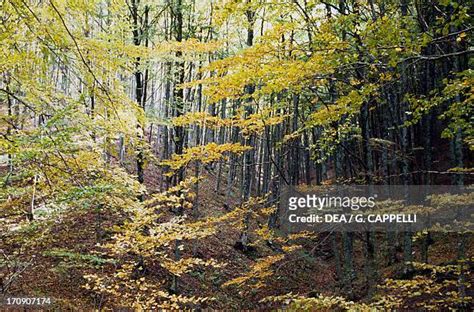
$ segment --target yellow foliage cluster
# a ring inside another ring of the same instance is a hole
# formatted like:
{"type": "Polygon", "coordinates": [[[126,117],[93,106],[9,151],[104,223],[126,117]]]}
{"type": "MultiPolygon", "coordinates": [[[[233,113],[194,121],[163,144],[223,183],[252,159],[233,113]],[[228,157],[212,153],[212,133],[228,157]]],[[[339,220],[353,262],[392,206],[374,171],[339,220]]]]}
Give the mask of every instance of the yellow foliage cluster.
{"type": "Polygon", "coordinates": [[[86,288],[99,292],[106,293],[112,297],[120,299],[121,303],[125,306],[141,309],[164,308],[171,308],[176,309],[186,306],[195,306],[212,299],[205,297],[188,297],[171,294],[166,290],[165,281],[152,274],[145,274],[139,273],[152,268],[164,270],[168,274],[178,277],[192,270],[197,266],[218,268],[224,265],[212,259],[205,260],[200,258],[188,257],[178,258],[174,257],[175,252],[183,250],[183,242],[207,237],[215,232],[215,223],[220,220],[206,220],[206,222],[187,222],[186,212],[183,216],[170,218],[166,216],[170,209],[178,207],[191,208],[194,195],[190,190],[190,186],[195,182],[191,179],[185,181],[163,193],[157,194],[142,204],[137,204],[129,209],[130,218],[124,225],[115,227],[116,233],[113,238],[113,242],[102,246],[118,259],[120,264],[112,275],[89,275],[85,276],[88,281],[86,288]]]}
{"type": "Polygon", "coordinates": [[[181,126],[198,125],[202,127],[208,127],[206,128],[216,129],[222,127],[228,127],[233,125],[233,120],[228,118],[224,119],[217,116],[213,116],[207,112],[189,112],[180,116],[172,118],[172,124],[176,126],[181,126]]]}
{"type": "Polygon", "coordinates": [[[203,267],[206,266],[210,267],[219,268],[223,267],[223,264],[221,264],[212,259],[208,260],[204,260],[197,258],[187,258],[176,261],[173,261],[169,259],[165,259],[161,265],[174,275],[179,276],[192,270],[194,267],[199,266],[203,267]]]}
{"type": "Polygon", "coordinates": [[[215,40],[204,42],[198,40],[194,38],[189,39],[181,41],[182,42],[174,41],[166,41],[165,43],[159,44],[152,50],[152,53],[158,56],[162,56],[164,54],[168,54],[171,52],[177,52],[197,54],[202,53],[207,53],[214,52],[222,47],[223,43],[221,41],[215,40]]]}
{"type": "MultiPolygon", "coordinates": [[[[461,264],[443,266],[413,262],[412,264],[415,269],[431,271],[431,277],[423,276],[416,276],[412,279],[396,280],[390,279],[386,279],[383,284],[378,287],[387,294],[380,293],[369,303],[357,303],[338,296],[320,294],[316,297],[308,297],[291,293],[278,296],[270,296],[263,299],[262,302],[272,302],[284,304],[291,310],[337,309],[341,309],[351,311],[374,311],[390,309],[411,309],[416,308],[425,310],[452,309],[462,304],[470,303],[473,297],[467,296],[461,296],[458,290],[454,290],[459,286],[459,277],[462,273],[461,264]],[[454,274],[455,279],[441,279],[437,278],[437,274],[454,274]],[[411,299],[421,299],[412,301],[409,305],[405,302],[411,299]]],[[[470,287],[470,282],[465,281],[465,288],[470,287]]]]}
{"type": "Polygon", "coordinates": [[[135,264],[131,263],[122,264],[122,270],[117,273],[111,278],[102,275],[90,274],[84,276],[88,282],[84,287],[87,290],[91,290],[100,293],[104,293],[119,300],[121,306],[131,308],[138,311],[159,309],[174,310],[180,310],[184,307],[189,306],[197,306],[203,303],[213,300],[215,298],[205,297],[187,296],[172,294],[165,290],[165,287],[162,281],[154,280],[148,280],[144,277],[138,278],[134,277],[135,264]]]}
{"type": "MultiPolygon", "coordinates": [[[[184,154],[174,154],[171,159],[166,160],[161,162],[161,165],[167,166],[173,170],[177,170],[186,166],[192,161],[199,161],[205,164],[213,162],[223,158],[225,153],[233,153],[240,154],[246,151],[251,149],[253,147],[247,146],[242,146],[241,144],[233,143],[217,144],[213,142],[206,145],[197,146],[185,149],[184,154]]],[[[167,174],[173,174],[173,171],[167,174]]]]}
{"type": "Polygon", "coordinates": [[[272,271],[271,266],[284,258],[284,255],[274,255],[261,259],[260,259],[253,265],[249,273],[231,280],[225,283],[223,286],[228,286],[235,285],[240,286],[251,281],[255,281],[254,288],[261,288],[265,286],[264,279],[268,277],[272,276],[273,272],[272,271]]]}
{"type": "Polygon", "coordinates": [[[252,242],[248,245],[256,247],[268,246],[268,244],[280,247],[282,252],[280,253],[272,254],[257,260],[251,267],[249,271],[244,273],[237,277],[226,282],[223,286],[236,286],[240,288],[254,290],[262,288],[266,286],[266,281],[275,275],[274,265],[278,263],[291,254],[301,250],[302,246],[297,243],[298,239],[315,237],[315,233],[303,232],[297,233],[286,236],[277,235],[274,230],[268,226],[267,222],[270,215],[275,214],[277,208],[273,205],[268,205],[268,199],[269,193],[265,196],[261,197],[252,197],[241,205],[241,207],[235,209],[233,213],[237,213],[238,216],[235,225],[239,230],[251,229],[248,234],[252,236],[252,242]]]}
{"type": "Polygon", "coordinates": [[[244,136],[248,135],[252,133],[258,134],[262,132],[266,126],[276,125],[281,123],[285,119],[286,115],[277,115],[273,116],[267,111],[251,114],[245,117],[243,111],[240,111],[237,115],[231,118],[221,118],[217,116],[214,116],[206,112],[190,112],[174,118],[172,120],[173,125],[178,126],[185,126],[196,125],[213,129],[217,129],[223,127],[236,127],[240,128],[244,136]]]}
{"type": "Polygon", "coordinates": [[[262,302],[275,302],[282,303],[288,306],[288,310],[294,310],[311,311],[317,309],[342,309],[352,311],[373,311],[374,309],[368,305],[363,303],[356,303],[352,301],[349,301],[342,297],[338,296],[322,295],[322,294],[315,298],[296,295],[291,293],[287,294],[278,296],[270,296],[263,299],[262,302]]]}

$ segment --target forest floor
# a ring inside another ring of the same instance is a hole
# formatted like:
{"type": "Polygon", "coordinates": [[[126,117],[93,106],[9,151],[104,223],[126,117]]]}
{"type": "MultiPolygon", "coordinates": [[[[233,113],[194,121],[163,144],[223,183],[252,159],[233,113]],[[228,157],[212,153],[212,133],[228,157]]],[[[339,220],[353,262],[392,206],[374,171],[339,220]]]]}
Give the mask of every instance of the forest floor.
{"type": "MultiPolygon", "coordinates": [[[[109,263],[99,256],[103,250],[98,244],[110,241],[109,229],[121,222],[119,214],[112,212],[104,212],[99,221],[95,211],[66,213],[47,227],[32,226],[22,231],[11,231],[7,237],[2,237],[2,252],[6,255],[15,254],[26,266],[22,273],[15,277],[8,291],[10,296],[44,296],[53,298],[61,310],[87,311],[106,306],[120,307],[119,303],[108,302],[106,297],[97,296],[83,287],[86,282],[83,275],[93,273],[100,274],[114,270],[114,263],[109,263]]],[[[212,258],[227,265],[221,268],[195,270],[179,279],[180,294],[192,296],[213,297],[217,300],[210,303],[210,307],[217,309],[267,309],[271,307],[258,303],[262,298],[272,295],[281,295],[289,293],[314,296],[320,293],[329,294],[342,293],[336,277],[335,260],[329,240],[322,236],[310,240],[306,239],[302,250],[285,258],[281,263],[277,264],[271,277],[262,288],[244,292],[232,286],[222,287],[223,283],[244,273],[259,259],[274,253],[270,247],[260,246],[250,252],[245,253],[234,247],[241,233],[234,226],[221,226],[212,237],[185,245],[184,253],[193,254],[204,259],[212,258]]],[[[199,190],[200,202],[199,211],[202,216],[212,216],[221,215],[227,212],[224,208],[225,196],[215,191],[216,180],[214,175],[207,173],[199,190]]],[[[437,264],[451,261],[457,247],[436,239],[430,250],[430,261],[437,264]]],[[[366,285],[363,272],[364,260],[363,246],[360,242],[355,244],[355,259],[358,276],[354,285],[355,294],[362,300],[366,285]]],[[[150,170],[151,174],[146,177],[147,188],[156,191],[159,172],[150,170]]],[[[389,267],[380,272],[380,279],[396,276],[399,271],[400,263],[389,267]]],[[[469,256],[474,256],[474,245],[467,247],[469,256]]]]}

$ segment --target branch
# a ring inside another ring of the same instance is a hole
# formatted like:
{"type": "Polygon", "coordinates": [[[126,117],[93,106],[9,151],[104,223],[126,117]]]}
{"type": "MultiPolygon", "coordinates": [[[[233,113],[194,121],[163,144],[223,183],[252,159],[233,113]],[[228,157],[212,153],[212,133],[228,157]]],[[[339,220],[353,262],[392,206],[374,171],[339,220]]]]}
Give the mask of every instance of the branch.
{"type": "Polygon", "coordinates": [[[456,52],[439,55],[431,56],[425,56],[421,55],[409,57],[398,62],[399,64],[405,62],[409,60],[437,60],[439,59],[451,57],[458,56],[466,54],[468,55],[474,53],[474,50],[469,50],[471,49],[467,50],[456,52]]]}
{"type": "MultiPolygon", "coordinates": [[[[95,74],[84,57],[80,48],[74,36],[69,29],[63,17],[59,11],[54,4],[52,0],[50,0],[50,3],[55,12],[57,13],[65,29],[73,41],[76,48],[81,59],[83,63],[86,67],[88,71],[92,76],[95,82],[99,85],[100,89],[104,92],[108,99],[112,105],[114,103],[109,93],[105,87],[103,85],[97,78],[95,74]]],[[[121,120],[114,106],[113,108],[117,118],[121,120]]]]}
{"type": "Polygon", "coordinates": [[[13,98],[24,105],[24,106],[28,108],[32,111],[36,113],[36,111],[32,106],[28,104],[23,100],[17,96],[13,93],[5,89],[1,88],[0,87],[0,91],[3,92],[9,96],[13,98]]]}

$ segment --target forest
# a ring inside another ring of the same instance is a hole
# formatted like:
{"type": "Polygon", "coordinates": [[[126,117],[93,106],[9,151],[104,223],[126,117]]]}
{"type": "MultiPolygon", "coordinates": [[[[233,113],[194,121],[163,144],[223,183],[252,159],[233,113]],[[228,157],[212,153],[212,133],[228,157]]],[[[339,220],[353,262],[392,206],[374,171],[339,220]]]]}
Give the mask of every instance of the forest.
{"type": "MultiPolygon", "coordinates": [[[[14,311],[277,310],[306,311],[474,311],[474,219],[456,218],[457,230],[441,224],[414,229],[407,226],[388,231],[310,230],[284,231],[283,194],[290,188],[361,186],[453,186],[469,190],[474,180],[474,137],[473,4],[467,0],[0,0],[0,311],[14,311]]],[[[415,210],[447,212],[460,209],[474,216],[474,195],[468,193],[430,196],[430,206],[415,210]]],[[[392,202],[388,208],[411,207],[406,203],[392,202]]]]}

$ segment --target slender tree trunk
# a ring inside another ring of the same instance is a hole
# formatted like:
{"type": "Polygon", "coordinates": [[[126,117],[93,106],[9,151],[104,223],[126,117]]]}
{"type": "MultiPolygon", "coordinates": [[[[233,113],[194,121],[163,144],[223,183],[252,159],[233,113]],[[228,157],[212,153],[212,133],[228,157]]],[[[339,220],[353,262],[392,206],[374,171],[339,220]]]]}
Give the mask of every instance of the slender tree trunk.
{"type": "MultiPolygon", "coordinates": [[[[254,173],[255,153],[254,146],[255,148],[255,138],[254,134],[250,134],[245,140],[245,145],[253,147],[252,149],[244,153],[243,172],[243,186],[242,201],[245,202],[250,198],[252,187],[252,178],[254,173]]],[[[248,10],[246,13],[248,23],[247,34],[247,46],[249,47],[253,46],[254,35],[255,11],[248,10]]],[[[241,233],[239,242],[243,250],[247,252],[249,239],[248,234],[250,212],[246,212],[244,218],[244,228],[241,233]]],[[[246,116],[250,116],[253,112],[253,108],[252,105],[253,99],[250,97],[246,104],[246,116]]],[[[245,88],[245,93],[250,95],[254,93],[255,89],[255,85],[247,85],[245,88]]],[[[247,4],[251,2],[251,0],[247,0],[247,4]]]]}

